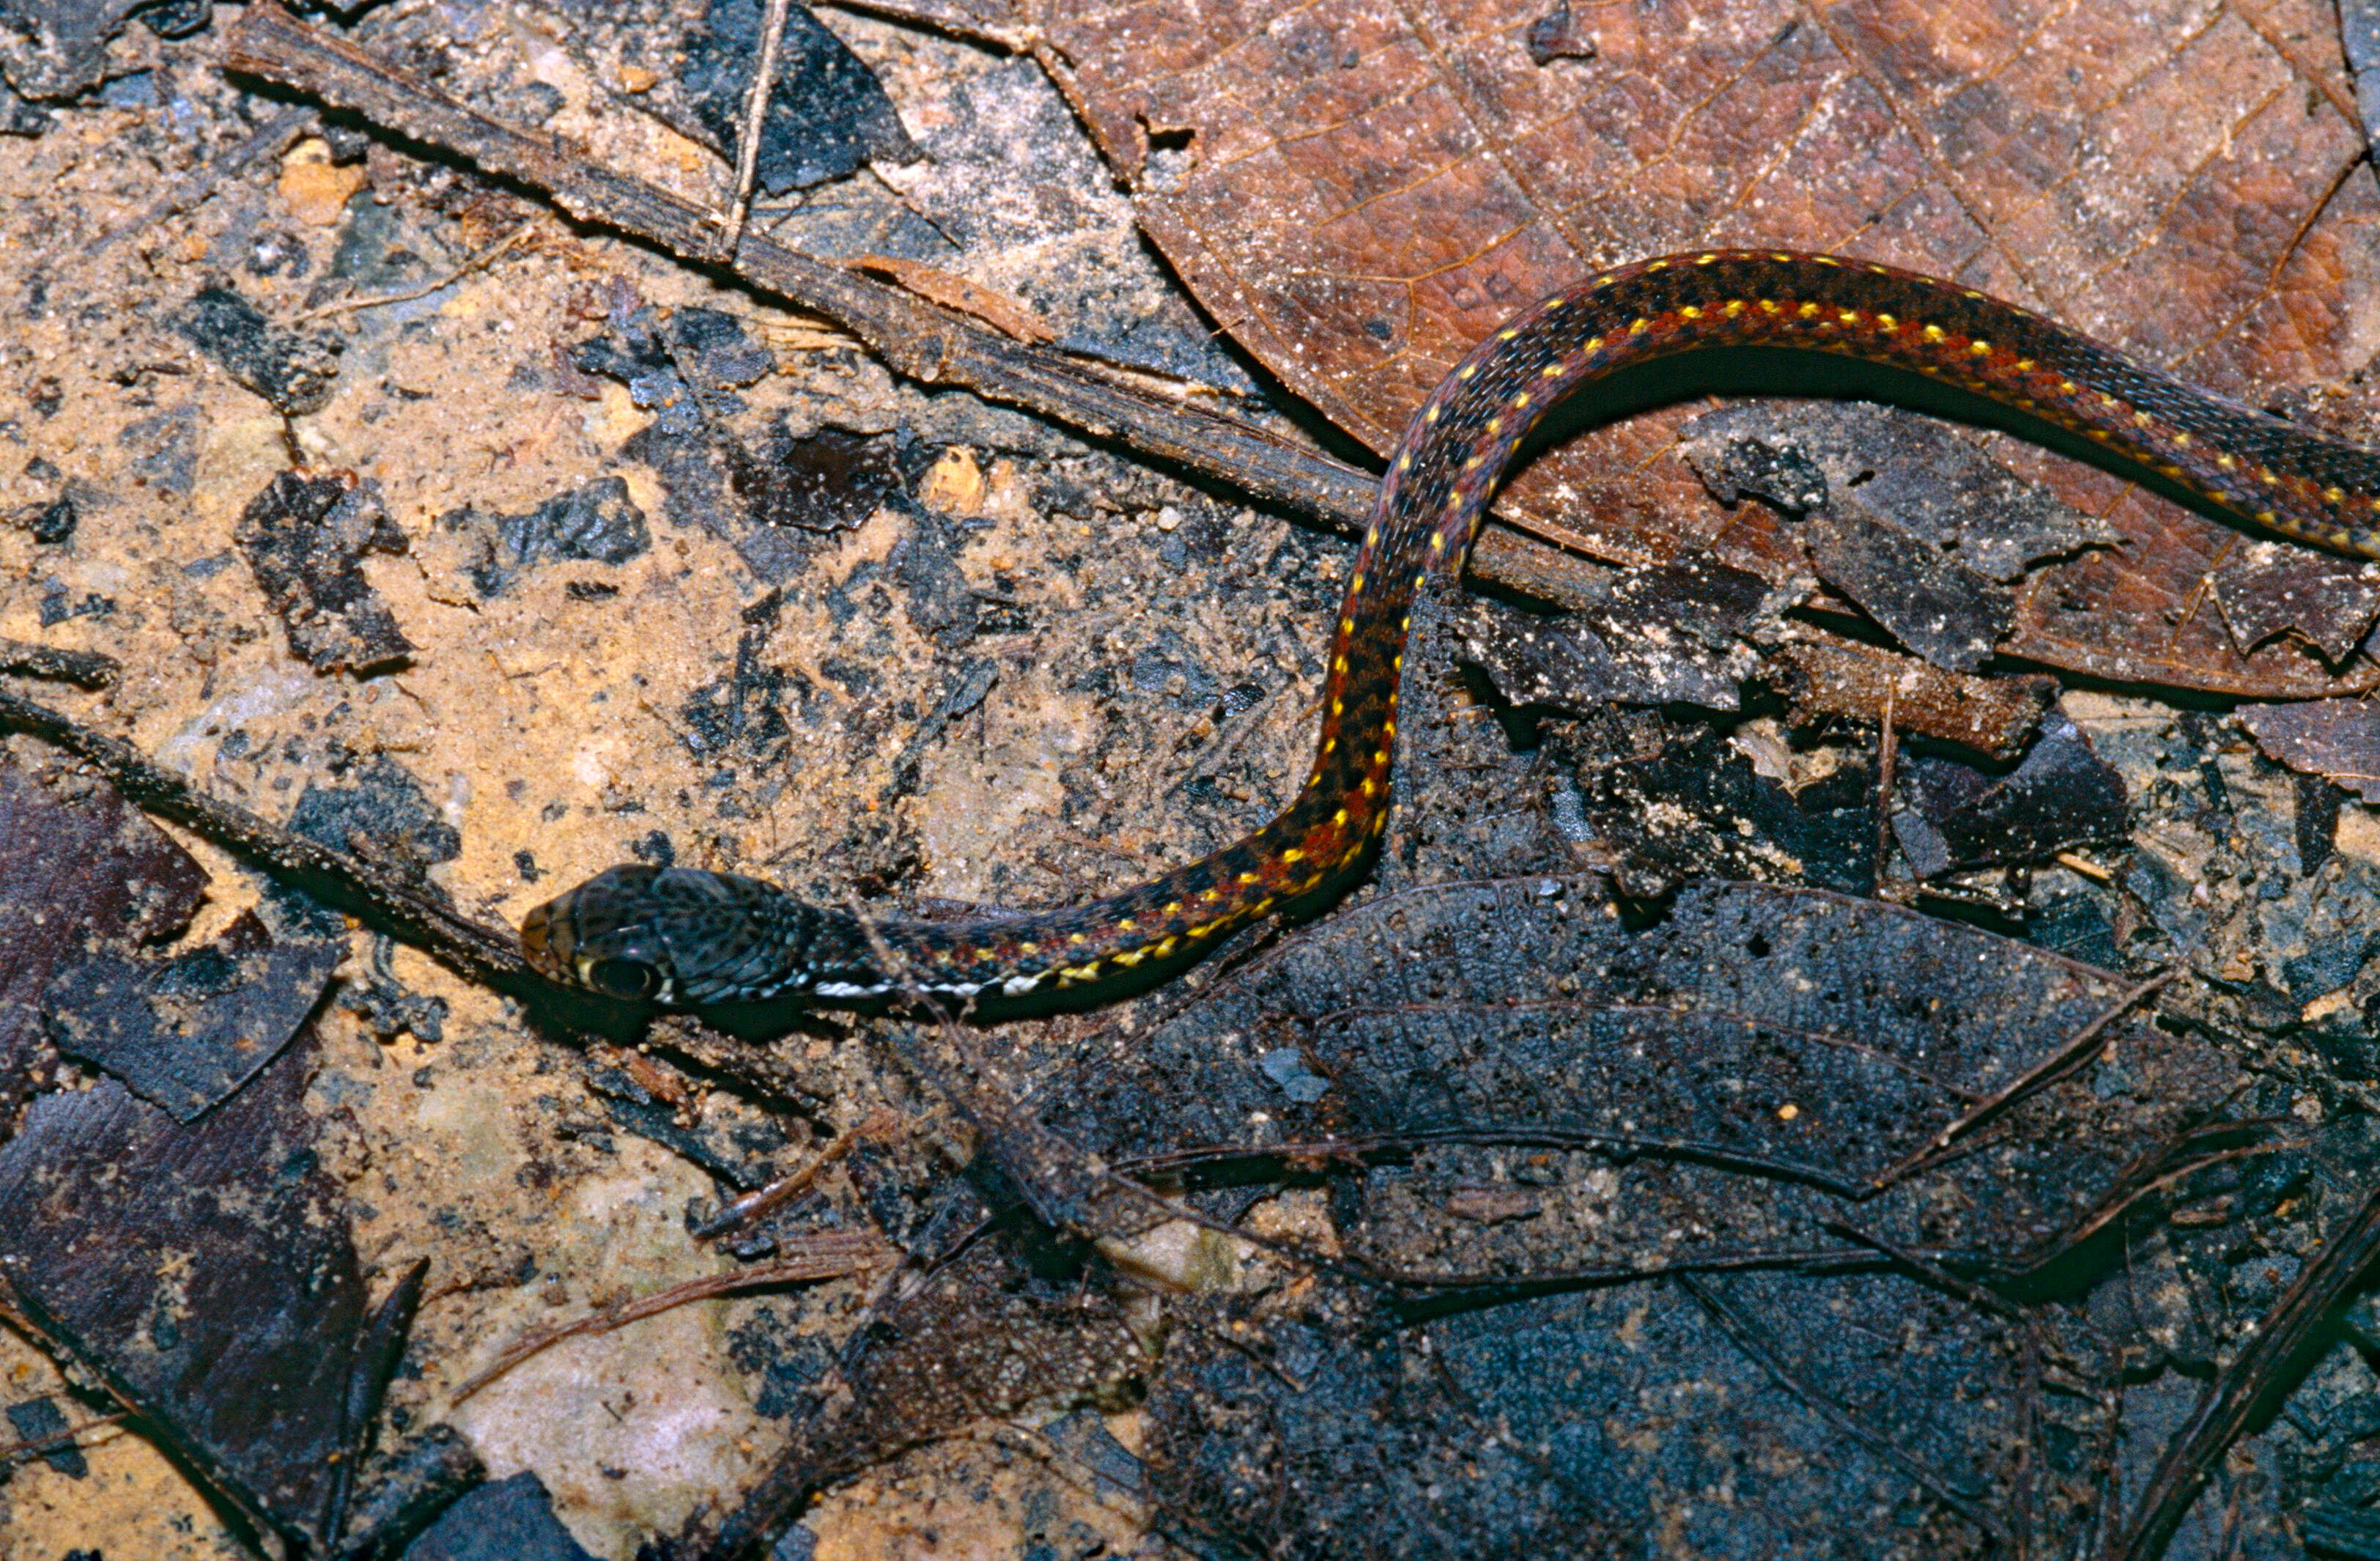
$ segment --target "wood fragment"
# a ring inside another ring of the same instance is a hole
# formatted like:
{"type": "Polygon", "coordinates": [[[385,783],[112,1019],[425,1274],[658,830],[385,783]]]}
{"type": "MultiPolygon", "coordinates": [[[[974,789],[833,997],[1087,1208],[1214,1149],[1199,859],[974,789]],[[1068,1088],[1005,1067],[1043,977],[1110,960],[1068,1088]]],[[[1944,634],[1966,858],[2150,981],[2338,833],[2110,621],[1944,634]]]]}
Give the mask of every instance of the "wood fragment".
{"type": "Polygon", "coordinates": [[[1023,305],[993,290],[941,269],[898,257],[870,253],[847,262],[855,269],[884,275],[929,300],[979,319],[1014,339],[1037,346],[1055,339],[1055,333],[1023,305]]]}

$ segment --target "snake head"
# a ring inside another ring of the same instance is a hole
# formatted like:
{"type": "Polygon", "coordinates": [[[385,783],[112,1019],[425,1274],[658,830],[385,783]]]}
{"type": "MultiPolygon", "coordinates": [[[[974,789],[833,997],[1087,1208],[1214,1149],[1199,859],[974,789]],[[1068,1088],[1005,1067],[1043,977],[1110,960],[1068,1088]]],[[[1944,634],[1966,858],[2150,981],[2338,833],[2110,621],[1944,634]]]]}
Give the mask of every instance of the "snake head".
{"type": "Polygon", "coordinates": [[[822,971],[844,967],[861,940],[850,917],[808,907],[762,880],[698,870],[625,864],[609,869],[528,912],[521,928],[521,946],[530,965],[552,979],[620,1001],[674,1006],[704,1006],[802,995],[820,982],[822,971]],[[822,967],[819,957],[832,950],[837,958],[822,967]]]}

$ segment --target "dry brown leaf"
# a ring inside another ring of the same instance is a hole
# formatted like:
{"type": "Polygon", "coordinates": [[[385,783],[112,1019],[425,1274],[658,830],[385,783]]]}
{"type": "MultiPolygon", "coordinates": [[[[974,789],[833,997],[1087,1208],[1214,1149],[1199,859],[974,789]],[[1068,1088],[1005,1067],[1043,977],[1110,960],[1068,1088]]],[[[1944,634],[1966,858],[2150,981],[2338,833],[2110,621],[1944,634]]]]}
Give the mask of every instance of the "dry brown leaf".
{"type": "MultiPolygon", "coordinates": [[[[1717,0],[1570,8],[1594,52],[1533,57],[1529,44],[1549,0],[1183,6],[1016,0],[1066,63],[1068,87],[1111,162],[1135,184],[1146,228],[1210,311],[1292,388],[1376,449],[1384,449],[1435,381],[1505,315],[1584,274],[1644,254],[1719,244],[1775,243],[1910,265],[1998,293],[2251,402],[2281,388],[2342,381],[2380,348],[2380,193],[2356,170],[2363,146],[2329,10],[2309,0],[2166,0],[2146,16],[2117,0],[1998,0],[1946,7],[1888,0],[1717,0]]],[[[2290,640],[2239,652],[2203,581],[2243,535],[2095,470],[2001,444],[2011,463],[2123,530],[2132,545],[2031,576],[2008,649],[2074,671],[2267,696],[2335,693],[2374,681],[2368,661],[2336,673],[2290,640]]],[[[1796,566],[1795,543],[1765,509],[1719,507],[1670,455],[1684,406],[1627,418],[1555,451],[1517,480],[1506,504],[1594,555],[1632,562],[1710,546],[1726,562],[1778,578],[1796,566]]]]}

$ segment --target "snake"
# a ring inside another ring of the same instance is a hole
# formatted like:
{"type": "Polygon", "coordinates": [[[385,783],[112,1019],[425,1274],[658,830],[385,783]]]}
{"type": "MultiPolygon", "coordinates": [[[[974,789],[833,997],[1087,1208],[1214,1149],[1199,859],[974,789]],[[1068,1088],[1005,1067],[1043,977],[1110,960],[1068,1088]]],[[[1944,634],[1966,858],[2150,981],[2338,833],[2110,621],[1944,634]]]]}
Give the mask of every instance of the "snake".
{"type": "Polygon", "coordinates": [[[528,912],[520,933],[525,958],[548,978],[625,1003],[685,1007],[780,1002],[840,1008],[942,997],[988,1002],[1066,995],[1087,1005],[1183,969],[1258,918],[1327,902],[1362,874],[1388,823],[1406,640],[1417,594],[1458,571],[1503,472],[1537,422],[1578,388],[1649,360],[1726,348],[1813,348],[1933,378],[2086,439],[2247,525],[2343,554],[2380,558],[2380,456],[2219,396],[2033,311],[1938,277],[1833,255],[1761,250],[1713,250],[1643,260],[1579,282],[1515,316],[1463,357],[1415,412],[1390,450],[1343,595],[1324,682],[1317,750],[1303,788],[1270,822],[1219,850],[1127,888],[1070,907],[955,921],[876,919],[856,906],[814,905],[763,879],[680,866],[615,865],[528,912]]]}

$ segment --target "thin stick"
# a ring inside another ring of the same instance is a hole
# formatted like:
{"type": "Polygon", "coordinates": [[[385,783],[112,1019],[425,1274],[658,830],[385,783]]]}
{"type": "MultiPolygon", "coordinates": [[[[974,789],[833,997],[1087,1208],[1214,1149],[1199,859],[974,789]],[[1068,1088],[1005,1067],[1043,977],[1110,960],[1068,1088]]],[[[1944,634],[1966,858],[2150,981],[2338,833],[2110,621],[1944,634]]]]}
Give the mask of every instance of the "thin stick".
{"type": "Polygon", "coordinates": [[[2132,1521],[2107,1553],[2118,1561],[2148,1561],[2162,1554],[2222,1457],[2274,1393],[2288,1384],[2319,1325],[2355,1286],[2380,1252],[2380,1193],[2374,1193],[2341,1230],[2328,1236],[2321,1250],[2249,1336],[2239,1354],[2213,1381],[2184,1430],[2171,1442],[2143,1492],[2132,1521]]]}
{"type": "Polygon", "coordinates": [[[94,1418],[80,1424],[46,1436],[26,1439],[0,1445],[0,1466],[26,1457],[41,1456],[69,1447],[79,1447],[86,1445],[79,1439],[87,1433],[116,1425],[128,1418],[130,1410],[120,1410],[94,1418]]]}
{"type": "Polygon", "coordinates": [[[1896,723],[1897,689],[1888,682],[1881,713],[1876,795],[1876,830],[1875,879],[1880,897],[1893,897],[1885,887],[1893,841],[1891,811],[1898,752],[1898,734],[1896,723]]]}
{"type": "Polygon", "coordinates": [[[1953,1488],[1943,1476],[1854,1417],[1843,1405],[1802,1378],[1755,1323],[1713,1288],[1690,1274],[1681,1274],[1676,1280],[1734,1343],[1780,1385],[1816,1415],[1840,1429],[1880,1459],[1901,1470],[1929,1494],[1998,1544],[2006,1543],[2008,1533],[1998,1518],[1973,1497],[1953,1488]]]}
{"type": "Polygon", "coordinates": [[[0,673],[13,673],[67,682],[87,689],[103,689],[115,685],[120,673],[120,663],[102,653],[42,646],[11,640],[0,640],[0,673]]]}
{"type": "Polygon", "coordinates": [[[513,247],[533,229],[534,220],[523,224],[470,256],[441,276],[407,290],[364,298],[342,299],[292,315],[292,323],[303,323],[328,316],[407,302],[432,294],[489,263],[501,253],[513,247]]]}
{"type": "Polygon", "coordinates": [[[31,734],[88,762],[130,800],[285,875],[330,888],[353,908],[366,909],[465,973],[513,989],[538,982],[509,931],[478,922],[431,897],[400,873],[293,833],[243,808],[208,797],[187,778],[153,762],[129,745],[32,701],[0,689],[0,727],[31,734]]]}
{"type": "Polygon", "coordinates": [[[738,141],[736,184],[731,211],[722,223],[723,230],[718,259],[730,260],[739,249],[747,220],[765,121],[770,106],[790,0],[769,0],[762,27],[760,61],[747,100],[738,141]]]}
{"type": "Polygon", "coordinates": [[[861,1136],[883,1131],[882,1114],[878,1114],[841,1135],[800,1168],[730,1202],[689,1233],[697,1239],[710,1239],[779,1209],[810,1187],[820,1173],[847,1154],[861,1136]]]}
{"type": "Polygon", "coordinates": [[[516,1366],[558,1343],[573,1337],[609,1332],[687,1303],[771,1286],[838,1278],[888,1265],[901,1259],[901,1250],[869,1232],[826,1232],[804,1240],[800,1253],[761,1266],[710,1275],[683,1283],[519,1340],[500,1353],[495,1361],[460,1384],[449,1398],[450,1406],[460,1404],[516,1366]]]}
{"type": "Polygon", "coordinates": [[[2180,966],[2162,970],[2119,994],[2115,1002],[2082,1027],[2068,1043],[2044,1064],[2027,1072],[2003,1090],[1951,1121],[1923,1146],[1876,1177],[1870,1185],[1873,1191],[1889,1187],[1937,1161],[1958,1139],[2046,1085],[2082,1061],[2109,1026],[2179,976],[2180,966]]]}
{"type": "Polygon", "coordinates": [[[128,235],[152,231],[159,224],[203,201],[221,182],[260,157],[277,153],[317,123],[318,111],[310,105],[289,106],[257,128],[247,140],[177,183],[134,219],[122,224],[91,240],[83,250],[86,257],[96,257],[128,235]]]}

